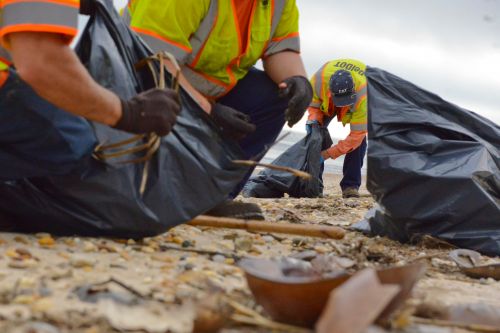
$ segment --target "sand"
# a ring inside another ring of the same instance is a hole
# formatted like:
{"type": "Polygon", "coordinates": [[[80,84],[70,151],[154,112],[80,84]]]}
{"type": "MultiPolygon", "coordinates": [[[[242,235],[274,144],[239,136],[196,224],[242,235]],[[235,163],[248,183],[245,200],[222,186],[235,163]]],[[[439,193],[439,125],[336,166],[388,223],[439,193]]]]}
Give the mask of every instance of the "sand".
{"type": "MultiPolygon", "coordinates": [[[[414,296],[407,304],[408,314],[399,324],[403,329],[386,332],[469,332],[464,329],[428,326],[412,322],[410,314],[432,317],[443,316],[439,312],[452,306],[481,303],[492,308],[500,309],[500,283],[491,279],[476,280],[466,277],[448,257],[450,247],[431,239],[412,245],[406,245],[384,238],[369,238],[357,232],[349,231],[344,239],[339,241],[282,235],[256,234],[243,231],[215,229],[203,229],[187,226],[179,226],[160,236],[139,241],[73,237],[57,238],[47,234],[25,235],[0,233],[0,332],[60,333],[65,332],[94,333],[123,331],[128,332],[185,332],[191,329],[196,306],[208,300],[211,295],[221,295],[258,311],[263,311],[254,302],[241,269],[237,267],[237,258],[251,256],[267,258],[285,256],[308,250],[324,253],[333,253],[355,261],[352,271],[370,267],[378,268],[420,262],[427,264],[427,272],[415,289],[414,296]],[[191,251],[205,251],[210,254],[196,253],[191,251]]],[[[361,191],[362,197],[358,199],[342,199],[338,183],[341,177],[329,174],[325,179],[325,197],[316,199],[237,199],[260,203],[269,221],[335,225],[348,228],[352,223],[359,221],[374,204],[365,187],[361,191]]],[[[270,330],[252,326],[240,326],[226,319],[222,332],[266,332],[270,330]]]]}

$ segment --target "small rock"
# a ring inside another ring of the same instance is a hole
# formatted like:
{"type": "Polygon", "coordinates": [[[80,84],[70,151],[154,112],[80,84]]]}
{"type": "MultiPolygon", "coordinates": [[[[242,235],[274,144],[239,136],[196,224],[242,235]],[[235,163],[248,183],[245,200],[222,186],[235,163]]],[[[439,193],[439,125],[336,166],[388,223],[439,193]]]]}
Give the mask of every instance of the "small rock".
{"type": "Polygon", "coordinates": [[[314,247],[314,250],[318,253],[322,254],[332,252],[331,249],[323,245],[318,245],[314,247]]]}
{"type": "Polygon", "coordinates": [[[94,267],[95,265],[95,261],[89,258],[82,256],[75,256],[71,258],[70,262],[73,267],[77,268],[94,267]]]}
{"type": "Polygon", "coordinates": [[[233,258],[226,258],[224,262],[225,264],[232,265],[236,262],[235,261],[233,258]]]}
{"type": "Polygon", "coordinates": [[[193,243],[191,241],[187,240],[186,240],[182,242],[181,246],[184,248],[192,247],[193,245],[193,243]]]}
{"type": "Polygon", "coordinates": [[[142,252],[147,253],[153,253],[156,251],[151,247],[147,246],[143,246],[141,249],[142,252]]]}
{"type": "Polygon", "coordinates": [[[266,235],[261,238],[267,243],[273,242],[274,241],[274,237],[273,237],[269,235],[266,235]]]}
{"type": "Polygon", "coordinates": [[[184,270],[188,271],[193,269],[195,267],[194,264],[188,263],[184,265],[184,270]]]}
{"type": "Polygon", "coordinates": [[[36,266],[37,262],[35,260],[31,259],[26,259],[28,260],[17,260],[11,261],[8,263],[8,267],[12,268],[21,269],[25,269],[30,268],[36,266]]]}
{"type": "Polygon", "coordinates": [[[27,245],[29,244],[29,242],[25,237],[19,236],[15,236],[14,239],[15,242],[21,243],[27,245]]]}
{"type": "Polygon", "coordinates": [[[240,237],[234,240],[235,249],[241,251],[246,251],[246,252],[252,249],[253,242],[252,238],[246,237],[240,237]]]}
{"type": "Polygon", "coordinates": [[[84,241],[83,246],[83,251],[86,252],[96,252],[98,251],[98,247],[93,243],[89,241],[84,241]]]}
{"type": "Polygon", "coordinates": [[[37,239],[40,246],[45,247],[52,247],[55,245],[55,241],[49,234],[49,236],[37,239]]]}
{"type": "Polygon", "coordinates": [[[447,268],[456,267],[456,264],[452,261],[445,260],[437,258],[433,258],[431,259],[431,263],[434,267],[443,268],[447,268]]]}
{"type": "Polygon", "coordinates": [[[302,260],[309,261],[313,259],[317,256],[317,252],[316,251],[308,250],[307,251],[303,251],[298,253],[296,253],[290,256],[292,258],[302,260]]]}
{"type": "Polygon", "coordinates": [[[224,263],[226,259],[226,257],[222,255],[218,254],[217,254],[212,257],[212,261],[219,263],[224,263]]]}

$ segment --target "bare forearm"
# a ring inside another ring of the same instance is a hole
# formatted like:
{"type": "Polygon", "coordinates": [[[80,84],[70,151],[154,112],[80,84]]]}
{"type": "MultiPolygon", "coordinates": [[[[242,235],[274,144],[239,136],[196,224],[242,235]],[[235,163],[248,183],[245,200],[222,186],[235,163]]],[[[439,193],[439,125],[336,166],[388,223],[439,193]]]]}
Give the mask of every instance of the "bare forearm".
{"type": "Polygon", "coordinates": [[[266,72],[269,76],[275,83],[280,84],[284,80],[290,77],[295,76],[302,76],[307,77],[304,65],[300,54],[294,52],[288,51],[290,52],[281,52],[270,56],[263,61],[264,68],[266,72]]]}
{"type": "Polygon", "coordinates": [[[58,35],[47,33],[23,33],[10,33],[11,52],[15,65],[21,78],[29,84],[37,93],[41,97],[67,112],[109,125],[114,125],[121,116],[121,107],[119,98],[113,93],[97,84],[90,76],[74,53],[61,39],[58,35]]]}

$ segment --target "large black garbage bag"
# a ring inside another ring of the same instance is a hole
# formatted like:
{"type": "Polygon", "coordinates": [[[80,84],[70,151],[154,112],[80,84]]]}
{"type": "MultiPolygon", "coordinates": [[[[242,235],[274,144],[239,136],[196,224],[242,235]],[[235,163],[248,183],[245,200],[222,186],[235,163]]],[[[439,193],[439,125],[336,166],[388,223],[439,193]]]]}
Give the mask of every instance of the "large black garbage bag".
{"type": "Polygon", "coordinates": [[[376,68],[369,68],[366,73],[368,80],[369,109],[368,188],[380,206],[369,214],[368,219],[372,234],[383,235],[405,242],[424,234],[440,238],[459,247],[473,249],[486,254],[500,255],[500,127],[477,114],[444,101],[436,95],[426,91],[400,78],[376,68]]]}
{"type": "MultiPolygon", "coordinates": [[[[162,139],[160,148],[150,162],[149,175],[144,196],[138,192],[143,173],[144,164],[103,163],[92,159],[84,173],[60,177],[52,177],[0,183],[0,215],[11,222],[11,231],[30,232],[44,231],[59,234],[72,234],[136,238],[154,235],[187,221],[221,203],[244,176],[248,169],[236,166],[230,161],[243,157],[237,144],[223,141],[218,130],[199,107],[185,92],[181,92],[182,111],[172,133],[162,139]]],[[[151,78],[146,72],[135,73],[134,64],[151,54],[140,39],[130,31],[115,11],[111,0],[97,0],[96,12],[90,21],[77,48],[77,52],[93,77],[101,84],[117,93],[122,99],[153,86],[151,78]]],[[[129,134],[98,124],[93,124],[100,143],[110,143],[129,138],[129,134]]]]}
{"type": "Polygon", "coordinates": [[[282,197],[286,193],[293,197],[308,197],[312,198],[320,196],[323,192],[322,171],[320,156],[321,151],[328,148],[332,145],[332,140],[326,127],[322,127],[313,123],[311,133],[285,151],[271,163],[275,165],[289,167],[310,173],[313,179],[309,180],[305,180],[283,171],[265,169],[255,176],[249,179],[243,190],[243,195],[247,197],[272,198],[277,198],[282,197]]]}

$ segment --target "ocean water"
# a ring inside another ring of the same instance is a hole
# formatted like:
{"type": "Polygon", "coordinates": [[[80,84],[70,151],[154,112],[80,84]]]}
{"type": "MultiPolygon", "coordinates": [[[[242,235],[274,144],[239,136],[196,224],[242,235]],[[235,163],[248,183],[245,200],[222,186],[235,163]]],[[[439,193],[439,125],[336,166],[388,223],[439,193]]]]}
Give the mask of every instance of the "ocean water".
{"type": "MultiPolygon", "coordinates": [[[[279,137],[282,137],[284,134],[289,133],[285,138],[281,140],[273,146],[265,156],[261,162],[270,163],[289,148],[307,135],[305,132],[294,131],[292,130],[284,129],[279,137]]],[[[342,174],[342,170],[344,159],[344,155],[334,160],[330,159],[326,161],[325,166],[325,172],[327,173],[342,174]]],[[[366,174],[366,156],[362,170],[362,174],[366,174]]],[[[335,143],[340,139],[331,137],[335,143]]]]}

